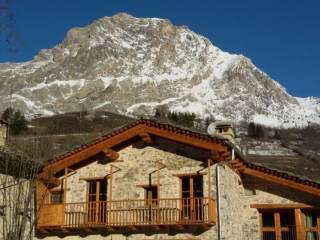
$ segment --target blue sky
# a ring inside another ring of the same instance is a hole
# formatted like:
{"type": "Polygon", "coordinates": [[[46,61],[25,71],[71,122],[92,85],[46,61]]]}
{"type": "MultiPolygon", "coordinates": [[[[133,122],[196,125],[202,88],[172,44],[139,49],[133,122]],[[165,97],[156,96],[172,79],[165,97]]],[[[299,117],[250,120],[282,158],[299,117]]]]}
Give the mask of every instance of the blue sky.
{"type": "Polygon", "coordinates": [[[320,67],[320,0],[226,0],[222,1],[208,0],[160,0],[156,1],[152,0],[56,0],[52,1],[36,0],[15,0],[12,9],[15,15],[16,29],[18,34],[17,51],[11,51],[4,41],[0,40],[0,62],[13,62],[29,60],[43,48],[50,48],[62,41],[66,33],[71,27],[87,25],[94,20],[104,16],[111,16],[119,12],[126,12],[138,17],[157,17],[170,19],[175,25],[186,25],[194,31],[207,37],[218,47],[228,52],[242,54],[248,57],[259,67],[284,86],[290,94],[297,96],[315,96],[320,97],[320,79],[318,71],[320,67]]]}

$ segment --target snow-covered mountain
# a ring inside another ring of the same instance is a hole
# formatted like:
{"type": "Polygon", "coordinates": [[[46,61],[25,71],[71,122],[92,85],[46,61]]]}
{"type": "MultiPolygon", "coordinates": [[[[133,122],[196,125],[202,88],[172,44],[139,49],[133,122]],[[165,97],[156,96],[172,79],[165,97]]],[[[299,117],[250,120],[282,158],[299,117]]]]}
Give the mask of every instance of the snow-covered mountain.
{"type": "Polygon", "coordinates": [[[252,120],[270,125],[299,126],[307,125],[309,122],[320,123],[320,98],[297,98],[290,96],[282,86],[256,67],[249,59],[241,55],[227,53],[214,46],[208,39],[193,32],[186,27],[176,27],[167,20],[151,18],[136,18],[127,14],[121,13],[111,17],[105,17],[85,27],[71,29],[62,43],[51,49],[42,50],[32,61],[21,63],[8,63],[0,64],[0,112],[12,103],[14,107],[22,109],[26,114],[51,114],[82,110],[103,110],[132,115],[152,115],[157,106],[163,106],[169,110],[183,112],[195,112],[200,118],[213,117],[219,120],[252,120]]]}

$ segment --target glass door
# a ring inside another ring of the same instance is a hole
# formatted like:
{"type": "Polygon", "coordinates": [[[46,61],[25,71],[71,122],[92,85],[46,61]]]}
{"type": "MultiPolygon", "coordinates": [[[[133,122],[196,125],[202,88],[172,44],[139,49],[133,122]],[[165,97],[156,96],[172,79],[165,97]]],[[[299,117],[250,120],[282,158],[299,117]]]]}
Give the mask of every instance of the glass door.
{"type": "Polygon", "coordinates": [[[185,176],[181,177],[181,187],[182,215],[181,220],[186,221],[198,221],[202,220],[203,212],[203,176],[201,175],[192,175],[188,176],[185,176]]]}
{"type": "Polygon", "coordinates": [[[88,181],[87,186],[87,217],[88,223],[97,224],[102,224],[106,223],[106,212],[107,190],[107,181],[104,179],[100,179],[98,180],[92,180],[88,181]]]}

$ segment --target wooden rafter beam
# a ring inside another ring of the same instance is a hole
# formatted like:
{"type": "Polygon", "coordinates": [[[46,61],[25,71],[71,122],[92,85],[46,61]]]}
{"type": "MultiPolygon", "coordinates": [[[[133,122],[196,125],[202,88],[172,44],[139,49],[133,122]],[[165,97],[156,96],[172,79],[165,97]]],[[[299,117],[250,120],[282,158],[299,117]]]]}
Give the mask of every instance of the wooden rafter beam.
{"type": "Polygon", "coordinates": [[[102,151],[105,155],[105,156],[113,161],[117,160],[119,157],[119,153],[109,148],[107,148],[102,151]]]}
{"type": "Polygon", "coordinates": [[[148,145],[153,145],[154,142],[153,141],[150,135],[150,134],[145,131],[141,131],[139,134],[139,135],[144,143],[148,145]]]}

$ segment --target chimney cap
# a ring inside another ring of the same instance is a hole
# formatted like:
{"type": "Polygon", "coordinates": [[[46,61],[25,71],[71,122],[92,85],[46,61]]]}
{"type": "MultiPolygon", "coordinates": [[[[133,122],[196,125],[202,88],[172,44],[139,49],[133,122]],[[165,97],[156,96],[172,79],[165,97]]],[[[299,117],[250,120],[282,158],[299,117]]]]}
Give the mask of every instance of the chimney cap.
{"type": "Polygon", "coordinates": [[[216,128],[220,128],[229,127],[233,128],[233,123],[230,121],[217,121],[219,122],[215,122],[216,128]]]}

